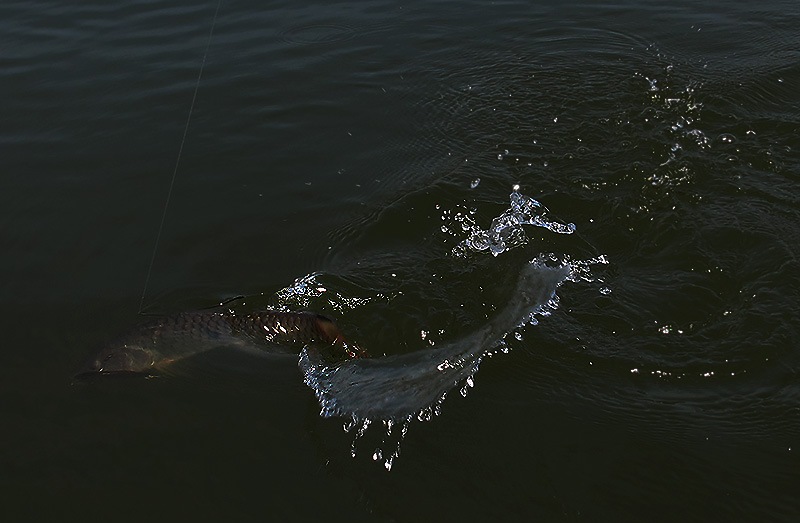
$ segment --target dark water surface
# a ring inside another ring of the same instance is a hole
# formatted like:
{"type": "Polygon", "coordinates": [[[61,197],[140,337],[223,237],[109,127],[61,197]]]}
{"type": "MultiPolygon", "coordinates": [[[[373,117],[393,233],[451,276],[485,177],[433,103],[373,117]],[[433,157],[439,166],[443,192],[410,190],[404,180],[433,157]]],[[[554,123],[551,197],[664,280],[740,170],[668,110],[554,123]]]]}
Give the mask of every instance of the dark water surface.
{"type": "Polygon", "coordinates": [[[167,377],[72,383],[77,364],[101,343],[143,320],[137,313],[217,2],[121,0],[72,2],[6,1],[0,4],[0,152],[3,179],[0,305],[4,322],[0,494],[2,520],[182,520],[475,521],[797,521],[800,516],[800,320],[800,4],[794,1],[451,2],[258,2],[222,0],[144,301],[146,313],[168,313],[208,307],[235,296],[242,311],[269,307],[308,308],[331,316],[351,338],[388,362],[416,360],[438,348],[477,346],[445,401],[389,434],[379,415],[362,435],[363,419],[339,418],[344,399],[321,418],[319,402],[307,384],[347,388],[307,361],[220,352],[181,362],[167,377]],[[480,242],[496,217],[510,216],[509,193],[534,198],[547,207],[552,223],[576,225],[572,235],[530,225],[514,226],[503,249],[480,242]],[[556,290],[558,301],[518,329],[531,289],[520,287],[534,261],[549,252],[552,265],[584,267],[578,278],[541,278],[540,292],[556,290]]]}

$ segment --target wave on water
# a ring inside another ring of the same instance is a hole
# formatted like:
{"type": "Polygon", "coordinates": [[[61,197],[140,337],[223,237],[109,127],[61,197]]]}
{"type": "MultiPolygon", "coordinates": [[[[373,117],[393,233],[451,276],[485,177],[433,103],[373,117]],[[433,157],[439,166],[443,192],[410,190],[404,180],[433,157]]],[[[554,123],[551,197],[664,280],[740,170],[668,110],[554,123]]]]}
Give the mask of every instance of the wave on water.
{"type": "MultiPolygon", "coordinates": [[[[450,391],[460,386],[463,396],[474,383],[474,377],[484,356],[506,351],[504,339],[518,327],[537,324],[539,318],[548,316],[558,305],[557,289],[565,282],[592,281],[590,270],[591,265],[608,263],[604,256],[582,261],[571,259],[568,255],[540,254],[522,267],[514,290],[502,309],[482,327],[455,341],[443,343],[432,349],[371,359],[361,359],[332,363],[313,347],[305,347],[301,353],[299,363],[306,384],[313,389],[320,403],[322,417],[342,417],[349,420],[344,426],[347,431],[357,428],[352,449],[354,457],[356,443],[373,423],[383,424],[387,435],[396,438],[396,449],[387,456],[379,449],[372,457],[389,469],[399,453],[399,446],[412,420],[426,421],[439,414],[441,405],[450,391]]],[[[454,252],[487,251],[496,256],[524,241],[523,224],[537,225],[559,233],[568,234],[574,231],[574,224],[562,225],[545,218],[546,209],[534,199],[515,192],[511,193],[511,207],[493,220],[489,231],[484,231],[475,226],[465,230],[471,235],[454,252]]]]}

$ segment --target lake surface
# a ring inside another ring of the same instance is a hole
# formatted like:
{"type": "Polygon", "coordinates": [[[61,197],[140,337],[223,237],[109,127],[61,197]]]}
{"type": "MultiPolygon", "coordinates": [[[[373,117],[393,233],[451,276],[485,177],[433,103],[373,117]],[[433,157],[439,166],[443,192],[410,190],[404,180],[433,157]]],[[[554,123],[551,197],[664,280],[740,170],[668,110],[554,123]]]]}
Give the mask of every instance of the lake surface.
{"type": "Polygon", "coordinates": [[[2,243],[0,302],[4,322],[0,494],[5,520],[175,520],[204,519],[288,521],[796,521],[800,513],[800,262],[800,4],[794,1],[451,2],[296,2],[119,0],[111,2],[4,1],[0,8],[0,135],[2,243]],[[264,357],[221,351],[180,362],[163,377],[73,381],[79,363],[103,343],[154,314],[204,309],[237,297],[226,305],[237,310],[310,309],[330,316],[379,363],[328,368],[305,357],[264,357]],[[377,409],[389,398],[407,410],[394,418],[377,409]],[[419,399],[429,380],[447,375],[431,398],[419,399]],[[419,387],[396,387],[419,367],[419,387]],[[521,200],[539,213],[522,215],[521,200]]]}

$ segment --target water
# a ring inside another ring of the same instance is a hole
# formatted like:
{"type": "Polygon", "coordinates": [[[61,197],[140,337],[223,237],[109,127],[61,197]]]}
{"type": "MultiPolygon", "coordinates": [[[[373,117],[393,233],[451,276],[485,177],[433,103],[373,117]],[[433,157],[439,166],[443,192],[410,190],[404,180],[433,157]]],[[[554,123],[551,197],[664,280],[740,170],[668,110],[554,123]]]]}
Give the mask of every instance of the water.
{"type": "Polygon", "coordinates": [[[800,9],[794,1],[581,3],[471,2],[290,4],[222,1],[144,303],[145,312],[166,313],[209,307],[233,297],[236,311],[273,307],[308,308],[335,318],[346,334],[380,358],[334,374],[444,356],[457,373],[440,384],[428,365],[418,382],[436,391],[419,403],[381,381],[381,401],[412,401],[403,410],[421,409],[412,417],[344,408],[346,395],[326,396],[324,361],[258,358],[226,351],[180,362],[167,377],[73,385],[71,375],[89,351],[137,323],[143,288],[216,2],[5,2],[0,8],[0,156],[4,181],[2,310],[7,334],[0,356],[5,372],[0,497],[10,519],[138,519],[205,518],[362,521],[533,519],[549,521],[795,521],[799,512],[800,383],[795,308],[798,301],[800,130],[800,9]],[[533,300],[519,285],[537,260],[586,265],[579,277],[547,280],[533,300]]]}

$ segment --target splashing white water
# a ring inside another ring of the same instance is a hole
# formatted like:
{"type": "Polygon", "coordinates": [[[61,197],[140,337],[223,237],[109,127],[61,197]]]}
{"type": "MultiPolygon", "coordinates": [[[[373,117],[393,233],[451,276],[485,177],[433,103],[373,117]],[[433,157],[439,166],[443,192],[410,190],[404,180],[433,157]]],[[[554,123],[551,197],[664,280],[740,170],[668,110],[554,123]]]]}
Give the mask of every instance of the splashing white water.
{"type": "Polygon", "coordinates": [[[299,364],[306,384],[313,389],[321,405],[321,417],[340,416],[350,420],[347,426],[358,427],[352,449],[354,453],[356,443],[372,423],[381,422],[385,425],[399,424],[402,428],[395,450],[388,455],[382,451],[373,454],[374,460],[382,460],[388,470],[399,452],[399,445],[413,419],[427,421],[438,413],[448,392],[461,384],[463,396],[474,383],[474,377],[484,356],[495,353],[495,349],[504,343],[504,338],[518,326],[538,322],[537,317],[547,316],[558,304],[556,290],[565,281],[590,280],[589,265],[606,262],[604,257],[586,261],[572,261],[567,256],[542,255],[525,265],[521,272],[515,292],[509,299],[505,308],[488,323],[464,338],[427,350],[373,359],[350,360],[330,366],[314,348],[306,347],[301,354],[299,364]]]}
{"type": "Polygon", "coordinates": [[[575,225],[571,223],[565,224],[552,220],[547,217],[548,210],[538,201],[515,190],[510,195],[510,208],[492,220],[489,228],[484,230],[476,224],[470,214],[458,214],[457,218],[461,223],[461,228],[469,233],[469,237],[455,247],[453,253],[457,255],[463,255],[469,251],[479,252],[484,251],[491,252],[493,256],[497,256],[514,247],[525,244],[527,239],[522,225],[531,225],[541,227],[559,234],[572,234],[575,230],[575,225]]]}
{"type": "MultiPolygon", "coordinates": [[[[305,383],[313,389],[321,407],[321,417],[345,417],[345,430],[350,432],[355,429],[351,452],[355,457],[357,444],[371,426],[384,426],[383,443],[372,454],[373,460],[382,462],[388,471],[400,453],[400,446],[413,420],[428,421],[440,413],[445,397],[456,387],[464,397],[474,385],[475,376],[483,357],[508,352],[507,336],[523,325],[535,325],[559,306],[556,291],[564,282],[593,281],[591,266],[608,263],[604,256],[582,261],[573,260],[567,255],[542,254],[525,265],[520,272],[516,287],[494,318],[465,337],[448,343],[437,343],[435,348],[379,358],[350,360],[333,364],[312,347],[305,347],[300,355],[299,364],[305,383]]],[[[518,192],[516,186],[510,196],[510,207],[492,220],[489,230],[482,230],[473,219],[474,212],[442,215],[444,220],[450,215],[461,225],[456,228],[469,236],[453,250],[458,257],[470,252],[490,252],[495,256],[528,242],[522,225],[541,227],[559,234],[573,234],[576,226],[553,221],[547,217],[547,209],[537,201],[518,192]]],[[[323,292],[313,276],[296,282],[284,297],[301,301],[306,294],[323,292]]],[[[458,234],[444,226],[442,231],[458,234]]]]}
{"type": "Polygon", "coordinates": [[[478,369],[482,356],[502,341],[507,334],[519,326],[536,321],[536,316],[547,316],[557,305],[556,289],[565,281],[576,281],[588,278],[586,272],[590,263],[603,263],[602,258],[585,262],[571,262],[567,257],[539,256],[525,266],[520,276],[515,294],[509,299],[506,306],[494,319],[465,338],[427,350],[372,359],[349,360],[331,366],[312,348],[305,348],[301,354],[300,365],[306,382],[315,392],[321,404],[321,414],[325,417],[334,416],[401,421],[415,416],[440,401],[445,393],[464,380],[470,379],[478,369]]]}
{"type": "Polygon", "coordinates": [[[320,273],[312,273],[295,280],[292,285],[277,292],[276,297],[281,305],[289,309],[303,308],[308,309],[313,308],[313,301],[325,295],[326,302],[335,310],[341,312],[352,310],[376,300],[386,301],[386,297],[379,293],[373,296],[365,297],[345,296],[340,292],[327,288],[320,280],[320,273]]]}

